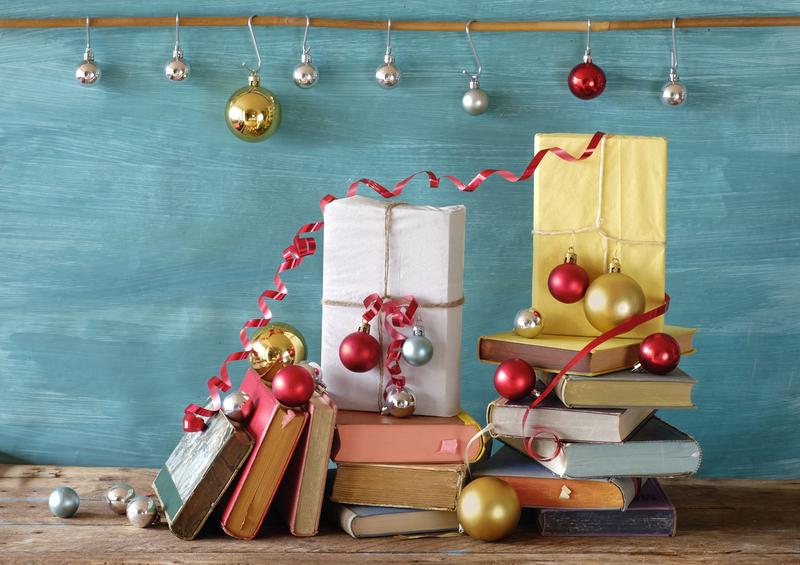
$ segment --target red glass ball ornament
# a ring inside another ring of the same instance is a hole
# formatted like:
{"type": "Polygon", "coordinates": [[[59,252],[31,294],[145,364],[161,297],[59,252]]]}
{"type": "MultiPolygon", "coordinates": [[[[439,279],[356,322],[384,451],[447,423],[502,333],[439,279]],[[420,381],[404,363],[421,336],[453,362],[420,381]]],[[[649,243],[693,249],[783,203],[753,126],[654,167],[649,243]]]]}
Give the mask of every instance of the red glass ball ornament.
{"type": "Polygon", "coordinates": [[[606,77],[604,72],[601,68],[590,61],[585,61],[575,66],[571,71],[568,78],[568,86],[573,95],[579,98],[587,100],[592,99],[600,95],[604,90],[606,83],[606,77]]]}
{"type": "Polygon", "coordinates": [[[582,299],[589,285],[589,277],[586,271],[581,267],[574,263],[562,263],[554,268],[551,272],[548,279],[548,288],[552,296],[557,300],[563,303],[572,304],[582,299]]]}
{"type": "Polygon", "coordinates": [[[654,374],[664,375],[674,370],[678,365],[681,357],[679,344],[675,338],[665,333],[655,333],[646,337],[641,343],[639,349],[640,365],[647,371],[654,374]]]}
{"type": "Polygon", "coordinates": [[[377,366],[380,360],[381,354],[381,347],[378,341],[367,332],[359,330],[346,336],[340,345],[339,350],[339,356],[342,363],[349,371],[360,373],[366,372],[377,366]]]}
{"type": "Polygon", "coordinates": [[[498,393],[505,398],[509,400],[519,400],[529,395],[534,388],[536,380],[533,368],[526,361],[519,359],[509,359],[500,364],[496,370],[494,377],[494,385],[498,393]]]}
{"type": "Polygon", "coordinates": [[[306,404],[310,399],[313,394],[315,386],[313,378],[310,372],[304,367],[297,365],[290,365],[283,368],[273,377],[272,384],[272,390],[276,399],[282,404],[289,407],[297,407],[306,404]]]}

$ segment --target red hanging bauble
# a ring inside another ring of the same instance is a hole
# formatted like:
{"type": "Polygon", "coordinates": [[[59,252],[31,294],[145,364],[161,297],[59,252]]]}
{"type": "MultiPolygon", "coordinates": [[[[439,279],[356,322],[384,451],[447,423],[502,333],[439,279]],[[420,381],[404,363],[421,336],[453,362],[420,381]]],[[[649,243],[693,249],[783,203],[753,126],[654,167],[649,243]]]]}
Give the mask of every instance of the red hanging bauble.
{"type": "Polygon", "coordinates": [[[370,335],[370,324],[364,320],[357,331],[346,336],[340,345],[339,350],[339,356],[342,363],[347,369],[354,372],[361,373],[369,371],[377,366],[380,360],[381,354],[381,347],[378,341],[374,337],[370,335]]]}
{"type": "Polygon", "coordinates": [[[534,387],[536,382],[534,370],[528,363],[521,359],[509,359],[499,365],[494,375],[494,385],[498,393],[505,398],[509,400],[520,400],[530,394],[534,387]]]}
{"type": "Polygon", "coordinates": [[[552,296],[558,301],[569,304],[574,303],[582,299],[589,285],[589,277],[586,271],[577,264],[577,256],[574,252],[573,247],[569,247],[563,263],[553,268],[548,278],[548,288],[552,296]]]}
{"type": "Polygon", "coordinates": [[[603,92],[606,82],[606,77],[603,70],[592,62],[591,57],[585,58],[583,62],[575,66],[571,71],[568,78],[568,86],[573,95],[582,99],[592,99],[598,96],[603,92]]]}
{"type": "Polygon", "coordinates": [[[655,333],[646,337],[641,343],[639,349],[639,355],[641,367],[650,373],[662,375],[666,374],[674,370],[678,366],[681,356],[680,347],[676,339],[668,334],[664,333],[655,333]]]}
{"type": "Polygon", "coordinates": [[[289,407],[297,407],[306,404],[310,399],[313,394],[315,387],[314,380],[310,371],[305,367],[298,365],[290,365],[283,368],[273,377],[272,384],[272,390],[276,399],[282,404],[289,407]]]}

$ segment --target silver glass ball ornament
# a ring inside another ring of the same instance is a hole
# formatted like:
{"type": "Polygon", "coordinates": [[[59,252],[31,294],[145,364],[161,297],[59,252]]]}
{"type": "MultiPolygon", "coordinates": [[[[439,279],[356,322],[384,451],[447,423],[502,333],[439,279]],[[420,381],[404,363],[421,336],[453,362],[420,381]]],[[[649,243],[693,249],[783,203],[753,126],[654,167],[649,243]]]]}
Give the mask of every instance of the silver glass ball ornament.
{"type": "Polygon", "coordinates": [[[391,89],[397,86],[401,79],[401,71],[394,63],[394,57],[391,52],[387,52],[384,57],[384,64],[378,67],[375,73],[376,82],[381,87],[385,89],[391,89]]]}
{"type": "Polygon", "coordinates": [[[130,485],[126,483],[115,483],[107,491],[105,495],[105,499],[110,509],[118,514],[125,514],[128,504],[136,495],[134,488],[130,485]]]}
{"type": "Polygon", "coordinates": [[[80,498],[76,491],[69,487],[57,487],[50,495],[48,501],[48,505],[51,512],[54,516],[61,518],[68,518],[74,515],[77,511],[80,505],[80,498]]]}
{"type": "Polygon", "coordinates": [[[410,365],[416,367],[424,365],[430,361],[434,351],[432,342],[425,336],[425,331],[423,326],[419,324],[415,324],[412,329],[412,335],[407,338],[403,343],[401,351],[404,360],[410,365]]]}
{"type": "Polygon", "coordinates": [[[399,387],[396,385],[390,385],[386,390],[384,404],[381,410],[381,414],[401,418],[410,416],[414,413],[416,401],[412,391],[407,386],[399,387]]]}
{"type": "Polygon", "coordinates": [[[157,505],[151,496],[137,496],[127,505],[126,514],[129,521],[132,525],[141,528],[145,528],[152,525],[156,522],[159,515],[157,505]]]}
{"type": "Polygon", "coordinates": [[[302,361],[295,364],[306,369],[311,375],[314,381],[316,387],[322,389],[326,388],[322,376],[322,370],[320,365],[314,362],[302,361]]]}
{"type": "Polygon", "coordinates": [[[527,308],[517,312],[514,321],[514,333],[520,337],[529,338],[535,338],[540,334],[543,329],[543,319],[540,313],[535,308],[527,308]]]}
{"type": "Polygon", "coordinates": [[[677,76],[675,80],[671,80],[666,84],[664,86],[661,93],[661,99],[664,104],[668,106],[678,106],[683,104],[686,100],[687,93],[684,85],[677,81],[677,76]]]}
{"type": "Polygon", "coordinates": [[[310,52],[304,52],[301,56],[301,62],[293,69],[293,80],[296,86],[303,89],[311,88],[317,83],[318,77],[318,70],[312,63],[312,58],[310,52]]]}
{"type": "Polygon", "coordinates": [[[80,85],[90,87],[97,83],[100,79],[101,75],[101,70],[94,60],[93,52],[91,47],[87,47],[84,54],[84,58],[80,65],[76,68],[75,75],[76,79],[80,85]]]}
{"type": "Polygon", "coordinates": [[[468,91],[463,94],[462,101],[462,105],[465,111],[472,115],[479,115],[485,112],[489,106],[489,97],[487,93],[480,88],[479,80],[473,76],[470,81],[470,87],[468,91]]]}
{"type": "Polygon", "coordinates": [[[251,416],[251,400],[248,394],[242,391],[236,391],[229,394],[223,399],[221,408],[226,417],[231,421],[240,422],[245,422],[251,416]]]}
{"type": "Polygon", "coordinates": [[[173,50],[172,59],[165,65],[164,72],[167,79],[173,82],[182,82],[190,77],[190,65],[184,60],[183,51],[178,48],[173,50]]]}

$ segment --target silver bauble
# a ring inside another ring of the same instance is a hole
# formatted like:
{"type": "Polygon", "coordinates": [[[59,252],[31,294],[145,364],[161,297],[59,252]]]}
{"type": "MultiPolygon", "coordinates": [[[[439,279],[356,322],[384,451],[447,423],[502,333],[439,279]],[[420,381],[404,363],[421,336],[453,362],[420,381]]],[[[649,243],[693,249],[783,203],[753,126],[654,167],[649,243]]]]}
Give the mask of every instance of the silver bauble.
{"type": "Polygon", "coordinates": [[[57,487],[50,495],[48,501],[48,505],[51,512],[54,516],[62,518],[68,518],[74,515],[77,511],[80,505],[80,498],[74,489],[67,487],[57,487]]]}
{"type": "Polygon", "coordinates": [[[141,528],[145,528],[155,523],[158,517],[158,509],[156,504],[152,497],[148,496],[136,496],[128,505],[126,511],[127,518],[132,525],[141,528]]]}
{"type": "Polygon", "coordinates": [[[105,499],[110,509],[118,514],[125,514],[128,504],[136,495],[134,488],[130,485],[126,483],[116,483],[109,488],[105,495],[105,499]]]}
{"type": "Polygon", "coordinates": [[[395,385],[390,385],[386,391],[384,404],[381,410],[381,415],[388,415],[400,418],[411,416],[414,412],[415,408],[415,398],[411,390],[405,386],[401,388],[395,385]]]}
{"type": "Polygon", "coordinates": [[[479,87],[471,88],[462,96],[462,106],[466,112],[472,115],[478,115],[483,113],[488,109],[489,103],[489,97],[487,93],[479,87]]]}
{"type": "Polygon", "coordinates": [[[303,53],[301,56],[301,62],[293,69],[293,80],[296,86],[305,89],[313,87],[317,83],[318,77],[318,69],[313,65],[310,53],[303,53]]]}
{"type": "Polygon", "coordinates": [[[401,350],[404,360],[410,365],[416,367],[424,365],[430,361],[433,355],[434,350],[431,342],[425,335],[424,327],[420,325],[413,325],[412,334],[404,342],[401,350]]]}
{"type": "Polygon", "coordinates": [[[391,53],[387,53],[384,58],[384,64],[378,67],[375,74],[376,81],[378,85],[385,89],[391,89],[397,86],[401,79],[401,71],[394,63],[394,58],[391,53]]]}
{"type": "Polygon", "coordinates": [[[229,394],[223,399],[221,408],[226,417],[230,420],[241,423],[249,419],[251,412],[251,400],[248,394],[242,391],[236,391],[229,394]]]}
{"type": "Polygon", "coordinates": [[[180,82],[190,78],[190,65],[184,60],[182,51],[178,50],[173,50],[173,58],[165,65],[164,72],[167,79],[174,82],[180,82]]]}
{"type": "Polygon", "coordinates": [[[322,371],[320,365],[316,363],[307,361],[302,361],[296,364],[308,370],[312,377],[316,386],[322,388],[326,388],[322,378],[322,371]]]}
{"type": "Polygon", "coordinates": [[[80,85],[89,87],[94,85],[100,80],[101,74],[100,68],[94,61],[93,53],[91,48],[87,47],[84,54],[84,59],[75,72],[75,76],[80,85]]]}
{"type": "Polygon", "coordinates": [[[680,82],[674,81],[670,81],[662,88],[661,99],[664,104],[670,106],[677,106],[682,104],[685,102],[687,94],[686,89],[680,82]]]}
{"type": "Polygon", "coordinates": [[[515,317],[513,330],[515,334],[525,338],[534,338],[538,336],[543,329],[543,319],[540,313],[535,308],[529,308],[518,311],[515,317]]]}

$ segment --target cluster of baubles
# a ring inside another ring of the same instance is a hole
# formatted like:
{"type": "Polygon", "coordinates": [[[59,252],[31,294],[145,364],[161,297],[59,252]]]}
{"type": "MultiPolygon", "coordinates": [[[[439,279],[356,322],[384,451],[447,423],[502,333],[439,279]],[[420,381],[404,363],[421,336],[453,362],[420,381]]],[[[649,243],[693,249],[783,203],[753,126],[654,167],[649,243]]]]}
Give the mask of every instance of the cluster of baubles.
{"type": "MultiPolygon", "coordinates": [[[[133,487],[126,483],[117,483],[108,488],[104,496],[105,502],[113,512],[120,515],[125,514],[132,525],[143,528],[153,525],[159,521],[159,509],[152,496],[137,496],[133,487]]],[[[64,486],[54,489],[48,498],[48,505],[51,512],[55,517],[66,518],[72,517],[77,512],[80,505],[80,497],[75,490],[69,487],[64,486]]]]}

